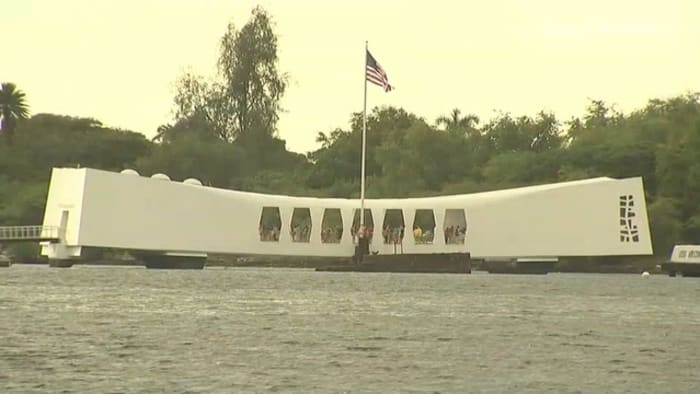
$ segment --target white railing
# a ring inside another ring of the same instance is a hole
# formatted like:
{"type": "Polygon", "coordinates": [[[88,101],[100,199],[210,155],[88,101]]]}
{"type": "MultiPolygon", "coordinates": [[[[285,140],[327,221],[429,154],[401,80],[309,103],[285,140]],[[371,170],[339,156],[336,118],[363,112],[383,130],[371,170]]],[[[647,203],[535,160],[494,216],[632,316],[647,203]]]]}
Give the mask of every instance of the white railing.
{"type": "Polygon", "coordinates": [[[21,240],[25,240],[29,241],[36,240],[58,240],[63,238],[62,229],[56,226],[28,225],[30,226],[0,226],[0,241],[21,240]]]}

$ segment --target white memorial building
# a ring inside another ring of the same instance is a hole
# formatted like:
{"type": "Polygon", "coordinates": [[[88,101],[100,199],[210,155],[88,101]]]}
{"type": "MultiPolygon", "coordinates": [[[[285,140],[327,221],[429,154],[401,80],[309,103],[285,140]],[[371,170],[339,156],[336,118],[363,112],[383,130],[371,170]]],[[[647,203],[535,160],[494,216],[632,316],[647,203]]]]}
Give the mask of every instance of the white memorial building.
{"type": "MultiPolygon", "coordinates": [[[[52,173],[43,225],[61,228],[60,242],[43,244],[42,253],[54,259],[79,258],[82,247],[114,248],[175,254],[232,254],[349,257],[354,254],[354,236],[359,216],[360,199],[298,197],[252,193],[203,186],[196,180],[175,181],[160,173],[147,178],[129,169],[118,173],[92,169],[54,168],[52,173]]],[[[576,181],[470,194],[418,198],[365,200],[367,226],[372,229],[370,251],[380,254],[407,253],[421,254],[467,252],[474,258],[514,258],[653,254],[642,179],[595,178],[576,181]]]]}

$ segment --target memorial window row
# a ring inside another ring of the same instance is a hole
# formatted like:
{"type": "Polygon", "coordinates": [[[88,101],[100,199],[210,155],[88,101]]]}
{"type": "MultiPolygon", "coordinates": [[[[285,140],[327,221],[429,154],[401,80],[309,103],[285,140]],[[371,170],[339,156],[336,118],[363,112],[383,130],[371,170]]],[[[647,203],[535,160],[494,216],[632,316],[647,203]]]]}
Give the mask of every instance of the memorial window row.
{"type": "MultiPolygon", "coordinates": [[[[321,242],[329,244],[340,243],[344,230],[344,225],[340,208],[324,208],[320,229],[314,229],[309,208],[293,208],[291,220],[288,226],[283,226],[279,207],[267,207],[262,209],[259,225],[259,232],[260,240],[266,242],[279,242],[281,231],[288,231],[292,242],[305,243],[310,242],[312,231],[320,231],[321,242]]],[[[415,244],[432,244],[436,236],[436,221],[433,209],[416,209],[411,227],[407,230],[402,209],[387,209],[382,221],[381,234],[381,239],[384,244],[401,244],[406,236],[413,237],[415,244]]],[[[443,237],[446,244],[464,244],[467,230],[467,221],[464,209],[446,209],[443,228],[438,235],[443,237]]],[[[371,240],[375,230],[374,220],[371,210],[366,209],[365,213],[363,230],[371,240]]],[[[351,235],[355,240],[361,230],[359,209],[355,209],[350,230],[351,235]]]]}

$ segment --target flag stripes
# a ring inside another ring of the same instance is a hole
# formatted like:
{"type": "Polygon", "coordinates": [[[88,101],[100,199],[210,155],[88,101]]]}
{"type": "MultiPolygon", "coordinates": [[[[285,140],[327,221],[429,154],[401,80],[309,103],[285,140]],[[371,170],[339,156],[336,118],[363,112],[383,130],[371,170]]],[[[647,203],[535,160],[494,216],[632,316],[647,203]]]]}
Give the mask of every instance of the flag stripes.
{"type": "Polygon", "coordinates": [[[386,73],[379,64],[369,51],[366,51],[366,80],[383,88],[387,92],[391,91],[393,87],[389,84],[388,77],[386,73]]]}

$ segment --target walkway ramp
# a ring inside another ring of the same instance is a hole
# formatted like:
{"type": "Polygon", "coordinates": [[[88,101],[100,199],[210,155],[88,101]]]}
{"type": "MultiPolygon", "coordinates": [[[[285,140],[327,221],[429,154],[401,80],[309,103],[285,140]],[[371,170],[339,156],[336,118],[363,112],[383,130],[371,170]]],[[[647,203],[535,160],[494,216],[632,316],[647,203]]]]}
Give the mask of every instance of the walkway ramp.
{"type": "Polygon", "coordinates": [[[26,225],[24,226],[0,226],[0,244],[15,242],[59,242],[60,238],[60,228],[55,226],[31,225],[26,225]]]}

